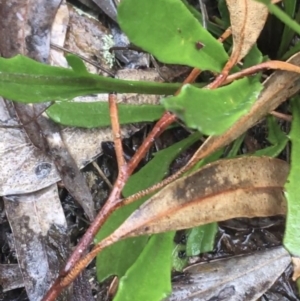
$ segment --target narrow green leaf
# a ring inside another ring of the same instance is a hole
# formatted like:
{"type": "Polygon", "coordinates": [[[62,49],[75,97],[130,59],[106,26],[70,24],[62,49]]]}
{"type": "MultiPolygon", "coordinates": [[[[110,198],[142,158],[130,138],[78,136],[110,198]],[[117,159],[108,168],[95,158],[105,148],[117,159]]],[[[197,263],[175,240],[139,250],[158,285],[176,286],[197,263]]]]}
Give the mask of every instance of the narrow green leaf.
{"type": "Polygon", "coordinates": [[[245,133],[239,137],[234,141],[232,146],[226,157],[227,158],[232,158],[236,157],[241,148],[241,146],[244,140],[246,134],[245,133]]]}
{"type": "Polygon", "coordinates": [[[300,203],[299,199],[300,191],[299,179],[300,169],[300,155],[299,157],[300,149],[300,98],[299,97],[292,99],[292,111],[293,115],[292,128],[290,134],[290,138],[292,143],[291,158],[291,167],[289,175],[287,181],[285,185],[285,195],[287,199],[287,216],[285,233],[283,241],[284,245],[291,254],[295,256],[300,256],[300,203]]]}
{"type": "MultiPolygon", "coordinates": [[[[158,182],[165,176],[171,162],[177,157],[179,153],[199,139],[200,135],[198,132],[175,144],[170,147],[155,154],[153,159],[137,173],[131,176],[123,190],[124,197],[129,196],[158,182]]],[[[128,268],[133,264],[141,252],[149,237],[137,237],[120,241],[110,247],[103,250],[97,257],[96,265],[97,273],[97,277],[100,282],[102,281],[111,275],[123,276],[128,268]]],[[[113,213],[97,234],[96,238],[96,242],[98,242],[109,235],[118,227],[122,224],[124,220],[146,200],[149,196],[143,198],[140,200],[117,210],[113,213]]]]}
{"type": "Polygon", "coordinates": [[[262,62],[263,60],[263,56],[261,52],[258,48],[256,44],[255,44],[248,53],[244,59],[243,68],[244,69],[248,68],[249,67],[253,66],[262,62]]]}
{"type": "MultiPolygon", "coordinates": [[[[90,128],[110,126],[111,122],[110,121],[109,107],[108,102],[57,102],[48,109],[47,113],[50,118],[56,122],[68,126],[73,126],[77,127],[90,128]]],[[[149,104],[141,105],[118,104],[119,118],[119,122],[123,124],[152,121],[159,119],[165,111],[162,105],[147,105],[149,104]]]]}
{"type": "MultiPolygon", "coordinates": [[[[295,33],[289,26],[285,25],[284,29],[282,34],[281,41],[279,48],[277,52],[277,57],[282,57],[282,56],[290,46],[292,40],[295,33]]],[[[295,19],[295,15],[296,7],[297,0],[283,0],[283,5],[284,9],[288,16],[292,18],[293,19],[295,19]]],[[[299,17],[298,15],[298,19],[299,21],[299,17]]]]}
{"type": "Polygon", "coordinates": [[[73,70],[75,72],[78,74],[82,74],[85,75],[89,74],[85,65],[82,60],[78,57],[74,55],[69,55],[65,57],[69,65],[73,70]]]}
{"type": "Polygon", "coordinates": [[[298,42],[293,46],[283,55],[281,59],[284,61],[288,60],[289,58],[295,54],[300,51],[300,42],[298,42]]]}
{"type": "Polygon", "coordinates": [[[187,256],[196,256],[202,253],[213,251],[215,236],[218,230],[218,226],[217,223],[209,223],[211,224],[204,225],[197,227],[193,228],[187,232],[187,239],[186,252],[187,256]]]}
{"type": "Polygon", "coordinates": [[[180,0],[123,0],[118,7],[118,21],[121,28],[128,36],[131,42],[152,54],[164,63],[181,64],[199,68],[204,70],[221,71],[228,58],[222,44],[213,37],[199,22],[180,0]]]}
{"type": "Polygon", "coordinates": [[[268,135],[267,139],[272,145],[263,149],[256,151],[253,155],[257,156],[261,156],[276,157],[284,150],[288,141],[289,140],[287,136],[281,129],[277,122],[276,118],[272,116],[267,116],[268,135]]]}
{"type": "Polygon", "coordinates": [[[70,55],[69,60],[76,69],[76,71],[71,69],[49,66],[35,61],[23,56],[19,55],[10,59],[0,58],[0,95],[11,100],[28,103],[33,103],[60,100],[69,100],[77,96],[98,93],[106,93],[110,92],[127,93],[156,94],[173,94],[180,86],[180,84],[173,84],[137,81],[128,81],[105,77],[88,73],[84,71],[82,65],[76,57],[70,55]]]}
{"type": "Polygon", "coordinates": [[[227,5],[225,0],[219,0],[218,3],[218,9],[221,16],[223,23],[224,21],[224,26],[226,26],[226,28],[231,26],[230,17],[230,16],[227,5]]]}
{"type": "Polygon", "coordinates": [[[265,4],[268,8],[270,13],[274,14],[276,17],[289,27],[294,31],[299,34],[300,34],[300,25],[287,14],[276,5],[271,3],[271,0],[255,0],[257,1],[265,4]]]}
{"type": "Polygon", "coordinates": [[[170,97],[163,99],[162,102],[166,109],[176,114],[179,118],[183,120],[188,127],[197,129],[204,134],[209,135],[217,135],[221,134],[234,124],[239,118],[249,111],[251,106],[257,98],[262,88],[262,84],[255,80],[244,79],[238,80],[227,86],[212,90],[196,88],[190,85],[185,85],[178,96],[170,97]]]}
{"type": "MultiPolygon", "coordinates": [[[[209,20],[207,22],[207,30],[211,33],[217,38],[219,38],[223,33],[225,29],[226,28],[222,28],[219,24],[215,24],[215,23],[209,20]]],[[[192,5],[187,1],[189,0],[181,0],[182,2],[188,9],[192,14],[200,23],[201,24],[203,24],[203,18],[201,12],[195,8],[196,7],[192,5]]],[[[223,42],[227,43],[227,40],[223,42]]]]}
{"type": "Polygon", "coordinates": [[[146,246],[145,249],[134,264],[129,269],[123,277],[121,278],[118,291],[113,301],[131,301],[135,300],[150,301],[160,301],[167,297],[172,292],[171,283],[171,253],[173,246],[173,242],[174,232],[170,232],[152,236],[146,246]]]}

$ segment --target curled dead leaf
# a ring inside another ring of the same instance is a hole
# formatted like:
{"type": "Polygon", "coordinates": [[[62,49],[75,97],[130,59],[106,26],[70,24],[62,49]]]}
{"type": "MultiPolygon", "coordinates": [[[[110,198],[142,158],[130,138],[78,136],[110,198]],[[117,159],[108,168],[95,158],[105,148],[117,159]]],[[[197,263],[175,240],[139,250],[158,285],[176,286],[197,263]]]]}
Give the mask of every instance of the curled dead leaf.
{"type": "Polygon", "coordinates": [[[244,157],[230,160],[220,160],[208,165],[186,177],[180,178],[163,189],[151,198],[132,214],[112,236],[119,239],[127,237],[163,232],[188,228],[217,221],[222,221],[238,217],[246,217],[271,216],[286,213],[286,203],[282,192],[283,186],[288,176],[289,166],[285,161],[264,157],[244,157]]]}
{"type": "Polygon", "coordinates": [[[278,159],[265,157],[242,157],[228,160],[220,160],[205,166],[201,169],[185,177],[179,179],[164,188],[143,204],[140,208],[133,212],[123,224],[109,236],[97,244],[90,253],[77,263],[74,267],[60,283],[61,287],[69,285],[100,251],[118,241],[125,238],[137,236],[190,228],[208,223],[240,217],[259,217],[286,214],[286,203],[283,193],[283,188],[289,172],[289,165],[284,161],[278,159]]]}
{"type": "Polygon", "coordinates": [[[268,11],[267,7],[263,4],[252,0],[226,0],[226,1],[230,15],[232,35],[233,37],[233,49],[231,57],[229,61],[232,61],[233,65],[245,57],[251,48],[256,42],[259,35],[263,28],[266,21],[268,15],[268,11]]]}

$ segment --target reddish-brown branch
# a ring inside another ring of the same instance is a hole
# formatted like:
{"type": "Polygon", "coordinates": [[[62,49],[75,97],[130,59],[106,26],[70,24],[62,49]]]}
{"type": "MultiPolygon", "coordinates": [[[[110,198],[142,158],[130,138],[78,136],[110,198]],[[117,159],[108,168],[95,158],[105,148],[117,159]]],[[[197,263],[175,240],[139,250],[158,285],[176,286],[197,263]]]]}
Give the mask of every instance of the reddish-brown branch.
{"type": "Polygon", "coordinates": [[[228,27],[225,31],[218,39],[219,42],[223,43],[226,39],[230,37],[232,33],[231,27],[228,27]]]}
{"type": "MultiPolygon", "coordinates": [[[[70,257],[60,275],[43,299],[43,301],[54,301],[55,299],[66,285],[62,286],[60,281],[65,278],[82,256],[82,255],[93,239],[96,234],[112,212],[124,204],[121,202],[117,202],[120,198],[121,192],[127,180],[144,155],[151,146],[155,138],[169,125],[176,119],[175,116],[167,112],[163,116],[156,124],[151,132],[146,139],[143,145],[132,159],[126,168],[120,169],[118,178],[106,203],[80,241],[75,250],[70,257]]],[[[76,269],[76,276],[79,272],[76,269]]],[[[72,271],[72,275],[74,275],[75,271],[72,271]]],[[[68,279],[74,280],[70,276],[68,279]]]]}
{"type": "Polygon", "coordinates": [[[118,115],[118,109],[116,101],[116,94],[115,94],[110,93],[108,99],[111,122],[113,137],[115,147],[116,155],[119,171],[123,169],[124,168],[126,163],[125,162],[123,154],[123,149],[121,137],[121,132],[118,115]]]}
{"type": "MultiPolygon", "coordinates": [[[[105,222],[112,212],[113,212],[118,208],[122,206],[122,203],[114,201],[119,199],[121,191],[123,188],[125,182],[122,178],[118,178],[109,197],[106,203],[80,241],[77,245],[75,251],[71,255],[68,260],[64,268],[61,272],[59,276],[54,283],[51,288],[47,293],[42,300],[45,301],[54,301],[58,295],[59,295],[63,288],[60,284],[61,280],[64,278],[80,259],[84,253],[85,249],[89,246],[99,229],[105,222]]],[[[120,177],[123,175],[120,173],[120,177]]]]}
{"type": "Polygon", "coordinates": [[[169,112],[165,112],[161,119],[156,123],[152,130],[143,142],[143,143],[132,158],[128,165],[127,170],[127,172],[131,174],[135,169],[141,160],[145,155],[152,145],[154,141],[167,127],[175,121],[176,121],[176,116],[169,112]]]}
{"type": "Polygon", "coordinates": [[[61,276],[65,276],[73,267],[76,262],[81,258],[84,251],[90,244],[102,225],[103,225],[109,216],[115,209],[121,205],[120,203],[112,205],[114,201],[119,199],[120,195],[125,183],[125,179],[123,174],[119,174],[119,176],[110,194],[108,199],[103,207],[96,217],[95,219],[77,245],[74,251],[69,258],[64,268],[60,274],[61,276]]]}
{"type": "MultiPolygon", "coordinates": [[[[183,84],[192,83],[195,81],[200,74],[201,72],[201,70],[197,68],[194,68],[188,76],[184,81],[183,84]]],[[[178,90],[175,94],[176,95],[178,94],[178,90]]]]}
{"type": "Polygon", "coordinates": [[[295,72],[300,74],[300,67],[287,62],[279,61],[274,61],[268,61],[248,68],[240,71],[228,76],[224,82],[223,81],[223,85],[229,83],[233,81],[259,72],[266,69],[273,69],[286,71],[295,72]]]}
{"type": "Polygon", "coordinates": [[[77,262],[75,263],[73,268],[65,277],[59,276],[54,283],[51,288],[44,297],[43,300],[55,301],[63,289],[67,287],[70,283],[72,283],[75,279],[81,272],[92,260],[101,250],[117,241],[115,240],[110,236],[102,241],[95,247],[94,247],[92,251],[83,258],[77,262]]]}

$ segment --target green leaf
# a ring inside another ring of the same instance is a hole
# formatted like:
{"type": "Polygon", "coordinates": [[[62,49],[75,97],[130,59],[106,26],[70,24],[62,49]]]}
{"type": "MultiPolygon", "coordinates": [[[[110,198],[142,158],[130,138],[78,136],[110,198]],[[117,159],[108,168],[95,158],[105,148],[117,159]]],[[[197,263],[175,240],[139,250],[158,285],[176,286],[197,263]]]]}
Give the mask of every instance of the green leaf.
{"type": "Polygon", "coordinates": [[[160,301],[168,296],[172,292],[171,283],[171,253],[173,246],[173,242],[174,232],[170,232],[152,236],[146,246],[145,249],[134,264],[129,269],[123,277],[121,278],[118,291],[113,301],[131,301],[135,300],[150,301],[160,301]]]}
{"type": "Polygon", "coordinates": [[[298,42],[293,46],[282,56],[281,60],[285,61],[286,60],[287,60],[292,56],[298,52],[300,51],[300,42],[298,42]]]}
{"type": "MultiPolygon", "coordinates": [[[[73,126],[77,127],[90,128],[110,126],[111,122],[110,121],[109,107],[108,102],[57,102],[48,109],[47,113],[50,118],[56,122],[68,126],[73,126]]],[[[118,104],[119,122],[123,124],[152,121],[159,119],[165,111],[162,105],[147,105],[149,104],[141,105],[118,104]]]]}
{"type": "Polygon", "coordinates": [[[85,75],[89,74],[85,65],[82,60],[78,57],[74,55],[69,55],[65,57],[69,65],[73,70],[75,72],[78,74],[82,74],[85,75]]]}
{"type": "Polygon", "coordinates": [[[188,127],[199,130],[201,132],[206,135],[218,135],[223,133],[229,128],[242,116],[248,112],[251,106],[257,98],[263,86],[257,81],[257,77],[255,81],[244,78],[245,79],[238,80],[227,86],[212,90],[196,88],[190,85],[185,85],[178,96],[170,97],[163,99],[162,102],[166,109],[176,114],[179,118],[183,120],[188,127]]]}
{"type": "Polygon", "coordinates": [[[172,252],[172,268],[173,270],[181,272],[187,265],[188,263],[188,258],[186,255],[186,245],[179,243],[178,244],[174,244],[172,252]]]}
{"type": "Polygon", "coordinates": [[[227,158],[232,158],[236,157],[239,152],[241,148],[241,146],[244,140],[246,133],[243,134],[234,141],[231,148],[226,157],[227,158]]]}
{"type": "Polygon", "coordinates": [[[226,25],[226,28],[231,26],[230,17],[230,16],[227,5],[225,0],[219,0],[218,3],[218,9],[220,14],[222,18],[222,20],[224,24],[225,27],[226,25]]]}
{"type": "Polygon", "coordinates": [[[128,36],[131,42],[154,55],[159,60],[165,63],[177,64],[181,64],[199,68],[203,70],[221,71],[228,58],[222,44],[213,37],[207,30],[203,28],[199,22],[180,0],[123,0],[118,7],[118,21],[121,28],[128,36]]]}
{"type": "MultiPolygon", "coordinates": [[[[170,164],[178,155],[178,154],[198,140],[200,137],[200,133],[196,133],[164,150],[157,152],[152,160],[148,164],[135,174],[130,177],[123,190],[124,197],[129,196],[158,182],[165,176],[170,164]]],[[[96,265],[97,273],[97,277],[100,282],[102,281],[111,275],[123,276],[128,268],[134,263],[144,247],[149,237],[142,236],[142,237],[131,238],[118,242],[110,247],[103,250],[97,257],[96,265]]],[[[118,227],[122,224],[124,220],[146,200],[150,197],[148,196],[138,201],[117,210],[113,213],[97,234],[96,238],[96,242],[98,242],[109,235],[118,227]]]]}
{"type": "MultiPolygon", "coordinates": [[[[282,37],[281,42],[282,40],[280,47],[278,51],[278,57],[281,57],[281,60],[286,60],[294,54],[299,51],[299,43],[295,42],[297,41],[292,41],[293,37],[294,39],[295,34],[294,30],[291,29],[287,26],[285,26],[285,31],[286,29],[287,33],[285,36],[283,33],[282,37]],[[283,52],[287,50],[289,50],[285,53],[283,52]]],[[[294,19],[299,25],[300,21],[300,10],[299,8],[294,18],[294,19]]]]}
{"type": "Polygon", "coordinates": [[[287,216],[285,233],[283,241],[284,245],[291,254],[295,256],[300,256],[300,204],[299,200],[300,190],[299,180],[300,168],[300,155],[299,157],[300,149],[300,97],[292,99],[292,114],[293,112],[292,128],[290,134],[290,138],[292,143],[291,158],[291,166],[289,175],[287,181],[285,185],[285,195],[287,199],[287,216]]]}
{"type": "MultiPolygon", "coordinates": [[[[223,33],[225,29],[226,28],[222,28],[219,24],[215,24],[214,21],[207,20],[207,30],[211,33],[216,37],[219,38],[223,33]]],[[[192,14],[200,23],[201,24],[203,24],[203,18],[201,12],[194,7],[193,5],[189,4],[188,0],[182,0],[182,2],[192,14]]],[[[224,41],[225,43],[228,41],[224,41]]]]}
{"type": "Polygon", "coordinates": [[[215,236],[218,230],[218,226],[217,223],[211,223],[209,224],[208,224],[193,228],[187,232],[187,239],[186,252],[187,256],[196,256],[202,253],[213,251],[215,236]]]}
{"type": "Polygon", "coordinates": [[[106,93],[110,92],[152,94],[173,94],[180,86],[180,84],[171,84],[150,82],[121,80],[88,73],[84,71],[79,59],[72,56],[68,58],[75,70],[65,68],[55,67],[39,63],[29,58],[19,55],[10,59],[0,58],[0,95],[11,100],[28,103],[33,103],[60,100],[62,101],[71,99],[78,96],[96,93],[106,93]]]}
{"type": "MultiPolygon", "coordinates": [[[[281,42],[279,48],[277,52],[277,57],[282,57],[282,56],[289,47],[293,38],[295,34],[295,33],[290,27],[286,25],[284,28],[281,39],[281,42]]],[[[295,19],[296,5],[297,1],[298,0],[283,0],[283,5],[284,9],[288,16],[292,18],[293,19],[295,19]]],[[[298,13],[298,18],[296,17],[296,20],[300,21],[299,20],[299,10],[298,13]]]]}
{"type": "Polygon", "coordinates": [[[288,141],[289,140],[287,136],[281,129],[277,122],[276,118],[272,116],[268,116],[267,118],[268,134],[267,140],[272,144],[271,146],[257,151],[252,155],[259,156],[277,157],[284,149],[288,141]]]}
{"type": "Polygon", "coordinates": [[[294,31],[299,34],[300,34],[300,25],[287,14],[283,11],[276,5],[271,3],[271,1],[269,0],[255,0],[257,1],[265,4],[268,8],[270,13],[274,14],[275,16],[294,31]]]}
{"type": "Polygon", "coordinates": [[[255,44],[248,53],[244,59],[243,68],[244,69],[248,68],[249,67],[253,66],[262,62],[263,61],[263,57],[261,52],[258,48],[256,44],[255,44]]]}

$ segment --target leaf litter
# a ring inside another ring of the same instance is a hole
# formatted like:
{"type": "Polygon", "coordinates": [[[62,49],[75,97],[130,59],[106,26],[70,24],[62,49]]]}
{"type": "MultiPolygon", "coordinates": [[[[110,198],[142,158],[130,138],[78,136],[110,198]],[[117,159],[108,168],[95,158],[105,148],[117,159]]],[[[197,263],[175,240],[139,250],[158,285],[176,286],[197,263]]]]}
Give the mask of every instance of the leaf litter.
{"type": "Polygon", "coordinates": [[[261,157],[245,157],[241,158],[217,161],[208,165],[188,176],[179,179],[164,188],[148,200],[127,219],[112,235],[114,240],[122,239],[128,237],[184,229],[212,222],[222,221],[238,217],[251,217],[281,215],[286,214],[286,203],[283,193],[283,187],[289,173],[289,165],[283,160],[261,157]]]}

